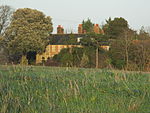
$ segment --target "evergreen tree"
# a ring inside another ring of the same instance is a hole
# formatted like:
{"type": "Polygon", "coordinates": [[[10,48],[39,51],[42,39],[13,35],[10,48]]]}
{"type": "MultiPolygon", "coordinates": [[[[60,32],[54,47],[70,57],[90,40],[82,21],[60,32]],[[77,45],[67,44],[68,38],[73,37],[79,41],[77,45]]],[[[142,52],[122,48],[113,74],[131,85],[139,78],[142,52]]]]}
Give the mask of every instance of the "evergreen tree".
{"type": "Polygon", "coordinates": [[[82,23],[83,29],[83,31],[87,33],[93,33],[95,31],[93,29],[94,25],[89,18],[87,21],[84,21],[84,19],[82,23]]]}
{"type": "Polygon", "coordinates": [[[106,35],[107,35],[111,38],[113,39],[117,39],[124,31],[129,29],[129,27],[128,23],[124,18],[120,17],[121,18],[114,18],[114,19],[113,21],[110,17],[107,21],[106,19],[106,23],[103,28],[106,35]]]}

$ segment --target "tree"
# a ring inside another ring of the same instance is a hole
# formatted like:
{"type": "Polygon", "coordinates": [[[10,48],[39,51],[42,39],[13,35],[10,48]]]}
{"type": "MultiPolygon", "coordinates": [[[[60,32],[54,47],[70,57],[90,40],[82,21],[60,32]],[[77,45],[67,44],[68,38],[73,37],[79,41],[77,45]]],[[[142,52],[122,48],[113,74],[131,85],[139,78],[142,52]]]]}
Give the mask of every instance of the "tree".
{"type": "Polygon", "coordinates": [[[107,23],[102,25],[102,29],[106,32],[107,28],[108,30],[109,24],[110,24],[112,20],[110,16],[108,20],[105,20],[106,22],[107,23]]]}
{"type": "Polygon", "coordinates": [[[0,34],[0,51],[2,51],[4,44],[4,36],[3,38],[0,34]]]}
{"type": "Polygon", "coordinates": [[[65,39],[64,37],[64,41],[61,43],[68,45],[76,45],[77,43],[77,38],[73,35],[75,34],[71,34],[68,36],[69,37],[65,39]]]}
{"type": "Polygon", "coordinates": [[[113,20],[112,21],[110,17],[106,22],[108,23],[103,27],[103,28],[106,34],[107,35],[111,38],[117,40],[113,40],[111,44],[111,48],[109,52],[109,56],[111,59],[111,63],[112,63],[114,67],[121,69],[133,70],[137,70],[138,69],[143,70],[148,67],[150,61],[149,60],[149,48],[148,44],[150,37],[149,35],[145,30],[143,26],[138,34],[134,31],[130,29],[129,30],[128,23],[125,19],[121,18],[116,18],[113,20]]]}
{"type": "Polygon", "coordinates": [[[80,66],[80,62],[83,54],[83,48],[73,47],[75,48],[66,48],[61,50],[59,54],[54,56],[53,59],[54,60],[60,63],[62,66],[73,67],[73,66],[78,67],[80,66]]]}
{"type": "Polygon", "coordinates": [[[89,18],[87,21],[82,20],[84,21],[82,22],[83,30],[83,31],[87,33],[91,33],[95,31],[93,29],[94,25],[89,18]]]}
{"type": "Polygon", "coordinates": [[[0,6],[0,32],[1,36],[3,32],[4,34],[4,32],[10,23],[11,21],[11,17],[14,10],[9,6],[5,5],[6,6],[0,6]]]}
{"type": "Polygon", "coordinates": [[[133,40],[137,39],[136,38],[136,33],[131,30],[127,29],[129,30],[126,30],[124,31],[120,40],[120,42],[122,46],[124,49],[124,54],[123,52],[125,61],[126,69],[129,69],[129,54],[130,50],[133,40]]]}
{"type": "Polygon", "coordinates": [[[103,27],[104,31],[106,35],[109,35],[109,37],[115,39],[119,37],[123,32],[125,29],[130,29],[128,27],[128,23],[124,18],[120,17],[121,18],[114,18],[114,20],[110,20],[112,19],[110,17],[107,21],[106,19],[106,23],[103,27]]]}
{"type": "Polygon", "coordinates": [[[26,8],[22,9],[18,9],[15,13],[14,11],[12,18],[12,21],[5,34],[5,40],[7,44],[6,47],[9,53],[9,55],[19,56],[23,56],[28,54],[29,52],[40,53],[44,52],[45,49],[49,41],[48,38],[49,35],[52,31],[53,30],[52,25],[51,18],[46,16],[41,12],[37,10],[33,9],[26,8]]]}
{"type": "Polygon", "coordinates": [[[3,38],[4,37],[0,36],[0,48],[1,48],[3,40],[3,38]]]}
{"type": "Polygon", "coordinates": [[[145,30],[149,35],[150,37],[150,26],[147,26],[145,29],[145,30]]]}
{"type": "Polygon", "coordinates": [[[137,35],[135,31],[128,29],[129,30],[124,30],[124,31],[118,39],[112,41],[111,44],[111,48],[109,52],[109,55],[111,59],[113,66],[119,69],[122,69],[133,70],[133,64],[134,64],[132,60],[131,61],[132,57],[132,53],[134,50],[132,46],[133,46],[133,43],[136,39],[137,35]]]}
{"type": "Polygon", "coordinates": [[[14,10],[9,6],[5,5],[6,6],[1,5],[3,6],[0,6],[0,59],[1,61],[6,63],[7,56],[6,58],[5,54],[6,55],[4,51],[4,44],[5,46],[4,40],[4,36],[6,28],[8,27],[11,21],[11,17],[14,10]]]}
{"type": "Polygon", "coordinates": [[[150,33],[149,35],[148,31],[145,30],[144,26],[142,26],[139,32],[138,39],[141,40],[146,40],[150,39],[150,33]]]}
{"type": "Polygon", "coordinates": [[[130,60],[131,59],[133,63],[137,65],[137,70],[145,71],[149,71],[150,69],[150,46],[149,42],[150,44],[150,40],[136,40],[135,42],[134,40],[132,47],[132,51],[130,51],[131,56],[130,60]]]}
{"type": "Polygon", "coordinates": [[[95,54],[96,52],[95,57],[95,67],[98,68],[99,66],[99,55],[100,47],[104,41],[108,41],[106,36],[101,34],[89,33],[88,33],[85,39],[84,37],[81,41],[81,43],[83,46],[90,47],[90,46],[95,48],[95,54]]]}
{"type": "Polygon", "coordinates": [[[80,63],[81,68],[82,67],[86,67],[88,65],[89,61],[89,58],[88,57],[84,52],[80,63]]]}
{"type": "Polygon", "coordinates": [[[4,39],[1,35],[0,37],[0,64],[6,64],[8,61],[7,56],[3,48],[4,43],[3,42],[4,39]]]}

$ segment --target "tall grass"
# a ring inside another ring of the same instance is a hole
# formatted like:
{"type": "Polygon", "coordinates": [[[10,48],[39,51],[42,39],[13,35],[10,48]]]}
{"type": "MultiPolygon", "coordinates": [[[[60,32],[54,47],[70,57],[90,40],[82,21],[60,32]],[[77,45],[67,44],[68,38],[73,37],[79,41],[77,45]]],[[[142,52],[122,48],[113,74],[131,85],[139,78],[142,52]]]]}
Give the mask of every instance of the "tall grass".
{"type": "Polygon", "coordinates": [[[134,73],[129,73],[109,70],[91,69],[66,68],[37,67],[10,66],[9,66],[0,66],[0,113],[135,113],[150,113],[150,74],[134,73]]]}

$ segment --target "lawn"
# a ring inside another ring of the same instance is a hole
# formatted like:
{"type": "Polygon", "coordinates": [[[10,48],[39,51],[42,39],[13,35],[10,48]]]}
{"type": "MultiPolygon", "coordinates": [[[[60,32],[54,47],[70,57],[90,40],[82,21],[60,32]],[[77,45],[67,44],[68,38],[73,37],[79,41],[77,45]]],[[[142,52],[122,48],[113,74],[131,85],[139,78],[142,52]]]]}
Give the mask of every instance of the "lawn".
{"type": "Polygon", "coordinates": [[[0,113],[150,113],[150,74],[146,73],[135,72],[131,72],[119,71],[103,69],[104,70],[98,69],[68,68],[47,67],[21,66],[0,66],[0,113]]]}

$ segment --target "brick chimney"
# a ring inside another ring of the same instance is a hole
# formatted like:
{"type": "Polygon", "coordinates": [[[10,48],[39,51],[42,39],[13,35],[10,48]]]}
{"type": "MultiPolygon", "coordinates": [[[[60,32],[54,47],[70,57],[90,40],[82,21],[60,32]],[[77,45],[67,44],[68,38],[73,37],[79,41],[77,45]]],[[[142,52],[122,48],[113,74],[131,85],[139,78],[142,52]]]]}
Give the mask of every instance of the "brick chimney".
{"type": "Polygon", "coordinates": [[[64,28],[60,25],[58,25],[57,30],[57,34],[64,34],[64,28]]]}
{"type": "Polygon", "coordinates": [[[99,34],[104,34],[104,32],[99,26],[99,24],[95,24],[93,30],[94,28],[94,33],[99,34]]]}
{"type": "Polygon", "coordinates": [[[100,34],[100,28],[98,24],[95,24],[94,27],[94,33],[99,34],[100,34]]]}
{"type": "Polygon", "coordinates": [[[83,29],[82,24],[79,24],[78,29],[78,34],[82,34],[83,33],[83,29]]]}

